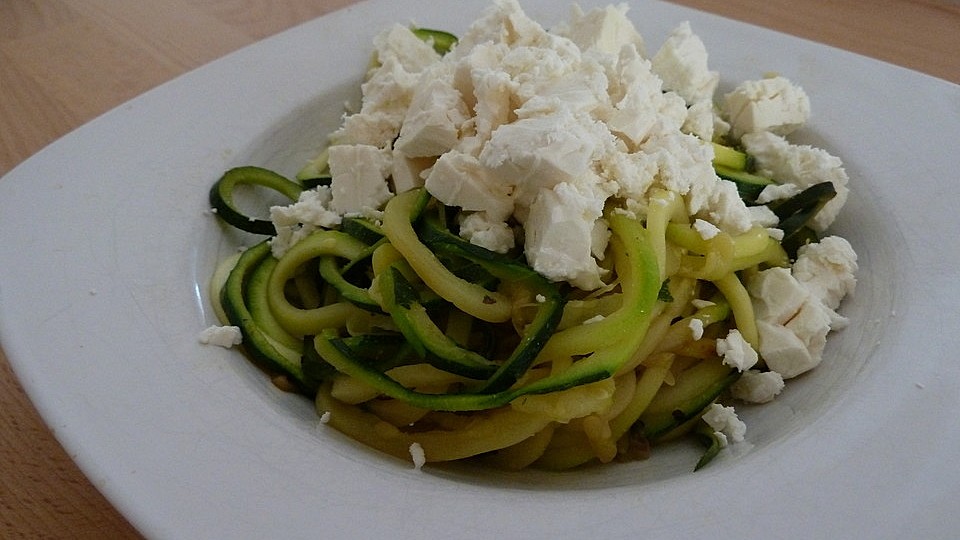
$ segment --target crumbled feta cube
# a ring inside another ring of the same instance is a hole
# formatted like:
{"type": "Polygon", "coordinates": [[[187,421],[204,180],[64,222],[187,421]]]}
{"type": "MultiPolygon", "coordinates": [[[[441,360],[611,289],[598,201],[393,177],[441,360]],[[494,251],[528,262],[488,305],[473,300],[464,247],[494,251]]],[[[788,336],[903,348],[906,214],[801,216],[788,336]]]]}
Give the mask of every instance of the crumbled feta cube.
{"type": "Polygon", "coordinates": [[[451,151],[442,155],[430,170],[425,182],[426,189],[435,197],[446,205],[459,207],[468,211],[485,212],[490,220],[505,221],[514,210],[514,201],[510,186],[498,182],[476,157],[461,152],[451,151]]]}
{"type": "Polygon", "coordinates": [[[821,362],[827,334],[832,330],[842,328],[847,320],[835,312],[842,298],[853,292],[856,282],[854,273],[857,269],[856,255],[847,241],[839,237],[828,237],[818,243],[809,244],[798,251],[798,258],[793,268],[771,268],[758,272],[748,279],[745,284],[755,310],[760,343],[760,354],[770,369],[779,373],[785,379],[792,378],[813,368],[821,362]]]}
{"type": "Polygon", "coordinates": [[[394,194],[399,194],[424,185],[424,179],[422,175],[426,171],[434,164],[435,160],[431,158],[410,158],[405,156],[394,149],[392,157],[392,164],[390,177],[394,194]]]}
{"type": "Polygon", "coordinates": [[[766,403],[772,401],[785,387],[784,379],[780,373],[772,371],[747,370],[730,388],[731,394],[735,399],[750,403],[766,403]]]}
{"type": "Polygon", "coordinates": [[[764,320],[757,320],[757,327],[760,343],[760,353],[769,369],[778,373],[785,379],[794,377],[816,367],[822,361],[822,357],[813,355],[802,340],[790,329],[782,325],[768,322],[764,320]]]}
{"type": "Polygon", "coordinates": [[[601,8],[595,8],[585,13],[575,4],[568,22],[559,25],[554,31],[559,34],[569,38],[584,51],[595,50],[612,55],[617,54],[624,45],[632,45],[640,51],[644,51],[644,42],[642,37],[637,31],[631,20],[627,16],[628,8],[627,4],[611,5],[601,8]]]}
{"type": "Polygon", "coordinates": [[[731,133],[734,138],[739,138],[748,133],[769,131],[780,135],[787,135],[801,126],[808,120],[810,113],[809,99],[803,89],[781,76],[743,82],[731,92],[725,95],[721,105],[723,111],[731,126],[731,133]]]}
{"type": "Polygon", "coordinates": [[[798,256],[791,273],[803,287],[830,309],[837,309],[842,298],[854,292],[857,282],[855,274],[858,269],[857,256],[849,242],[839,236],[828,236],[818,242],[805,245],[798,250],[798,256]]]}
{"type": "Polygon", "coordinates": [[[506,253],[515,246],[515,235],[513,230],[505,221],[491,220],[486,212],[474,212],[461,219],[459,235],[471,243],[498,253],[506,253]]]}
{"type": "MultiPolygon", "coordinates": [[[[771,228],[776,227],[779,223],[779,218],[767,205],[755,205],[747,207],[750,217],[751,222],[754,226],[758,226],[766,228],[771,228]]],[[[780,239],[782,239],[783,230],[780,230],[780,239]]]]}
{"type": "Polygon", "coordinates": [[[809,297],[810,293],[793,277],[789,268],[774,267],[759,272],[746,281],[746,287],[751,297],[755,312],[758,319],[781,325],[785,324],[798,313],[801,307],[809,297]]]}
{"type": "Polygon", "coordinates": [[[603,320],[606,318],[602,315],[597,315],[595,316],[584,320],[582,324],[586,325],[588,324],[592,324],[603,320]]]}
{"type": "Polygon", "coordinates": [[[693,340],[698,341],[703,338],[704,332],[704,324],[702,319],[692,318],[689,322],[689,326],[691,330],[693,340]]]}
{"type": "Polygon", "coordinates": [[[601,262],[604,258],[612,233],[606,220],[602,218],[598,218],[594,223],[591,236],[591,252],[592,256],[601,262]]]}
{"type": "Polygon", "coordinates": [[[399,136],[394,145],[395,149],[412,158],[438,156],[455,147],[459,143],[460,127],[469,118],[469,112],[458,91],[452,86],[450,81],[440,78],[430,80],[418,88],[405,115],[399,136]]]}
{"type": "Polygon", "coordinates": [[[705,240],[709,240],[721,233],[720,229],[711,223],[701,219],[695,219],[693,225],[694,230],[705,240]]]}
{"type": "Polygon", "coordinates": [[[421,72],[438,62],[440,57],[429,44],[418,38],[405,26],[397,24],[374,37],[374,43],[376,50],[377,66],[371,70],[361,86],[362,100],[360,110],[345,117],[342,126],[331,135],[331,142],[335,144],[364,144],[386,149],[398,135],[406,110],[421,79],[421,72]]]}
{"type": "Polygon", "coordinates": [[[713,150],[709,144],[694,137],[677,131],[651,138],[643,144],[640,150],[655,159],[659,168],[657,177],[659,185],[684,197],[689,214],[695,214],[707,208],[711,197],[720,181],[712,166],[713,150]]]}
{"type": "Polygon", "coordinates": [[[425,452],[420,443],[414,442],[409,447],[409,451],[414,467],[414,469],[418,471],[422,469],[426,462],[425,452]]]}
{"type": "Polygon", "coordinates": [[[682,97],[673,92],[663,92],[661,79],[652,71],[652,64],[633,47],[627,46],[621,50],[615,70],[615,76],[619,82],[613,89],[619,89],[622,94],[612,92],[610,97],[614,107],[606,121],[610,131],[616,134],[629,144],[637,148],[654,135],[678,132],[686,119],[687,113],[686,104],[682,97]]]}
{"type": "Polygon", "coordinates": [[[200,343],[228,348],[238,345],[242,343],[242,334],[240,328],[236,326],[224,326],[214,325],[205,329],[200,333],[199,338],[200,343]]]}
{"type": "Polygon", "coordinates": [[[746,425],[740,420],[732,406],[724,406],[718,403],[714,403],[708,406],[702,417],[707,424],[718,433],[723,434],[726,438],[735,443],[744,441],[746,429],[746,425]]]}
{"type": "Polygon", "coordinates": [[[432,46],[415,35],[407,26],[397,23],[375,36],[373,41],[376,51],[376,59],[381,65],[395,60],[404,70],[413,73],[419,73],[440,60],[440,55],[434,50],[432,46]]]}
{"type": "Polygon", "coordinates": [[[795,145],[790,143],[783,137],[766,132],[745,135],[742,140],[746,150],[754,158],[758,174],[773,178],[782,184],[794,184],[801,189],[823,182],[831,182],[837,193],[814,217],[811,224],[814,229],[822,232],[833,222],[848,198],[848,177],[841,160],[822,149],[806,145],[795,145]]]}
{"type": "Polygon", "coordinates": [[[676,91],[688,104],[711,101],[719,81],[719,73],[708,69],[708,55],[702,40],[694,34],[688,21],[684,21],[675,28],[652,59],[653,70],[663,81],[663,89],[676,91]]]}
{"type": "Polygon", "coordinates": [[[770,184],[763,188],[757,197],[756,202],[762,207],[766,208],[766,204],[775,201],[789,198],[799,194],[802,190],[798,185],[791,183],[786,183],[782,184],[770,184]]]}
{"type": "Polygon", "coordinates": [[[499,178],[508,179],[517,189],[515,196],[519,204],[526,208],[543,187],[549,189],[561,182],[571,182],[589,173],[596,150],[602,142],[598,141],[598,126],[588,117],[560,110],[557,114],[520,119],[513,123],[502,125],[494,131],[491,138],[480,153],[480,162],[499,178]]]}
{"type": "Polygon", "coordinates": [[[392,156],[390,152],[370,145],[361,145],[334,145],[329,148],[329,166],[332,179],[330,209],[341,215],[371,215],[393,196],[386,181],[392,170],[392,156]]]}
{"type": "Polygon", "coordinates": [[[717,179],[709,195],[706,206],[700,213],[705,214],[721,229],[732,234],[739,234],[747,232],[753,225],[754,214],[745,204],[739,194],[736,186],[733,182],[723,179],[717,179]]]}
{"type": "Polygon", "coordinates": [[[567,281],[583,290],[592,290],[602,285],[600,269],[591,253],[592,236],[595,222],[602,214],[604,200],[595,198],[589,193],[583,193],[571,184],[563,182],[550,189],[543,188],[532,204],[525,226],[526,235],[525,252],[528,262],[537,272],[554,281],[567,281]]]}
{"type": "Polygon", "coordinates": [[[272,254],[279,259],[291,246],[320,227],[331,228],[341,224],[341,215],[330,209],[332,194],[329,186],[318,186],[316,189],[302,191],[296,202],[287,206],[273,206],[270,210],[270,217],[276,231],[276,235],[270,242],[272,254]]]}
{"type": "Polygon", "coordinates": [[[832,311],[825,306],[816,298],[809,296],[800,309],[784,326],[795,334],[801,341],[813,357],[821,357],[826,342],[826,337],[830,330],[832,319],[832,311]]]}
{"type": "Polygon", "coordinates": [[[712,141],[717,130],[717,125],[716,120],[717,114],[712,100],[706,99],[692,104],[688,107],[686,117],[680,129],[685,133],[691,134],[705,141],[712,141]]]}
{"type": "Polygon", "coordinates": [[[457,47],[452,52],[454,58],[485,42],[503,43],[511,47],[530,45],[541,43],[549,37],[541,25],[526,15],[517,0],[494,0],[493,4],[486,9],[480,18],[474,21],[459,39],[457,47]]]}
{"type": "Polygon", "coordinates": [[[733,367],[742,372],[747,370],[755,365],[759,359],[757,353],[737,329],[730,330],[725,338],[717,339],[716,344],[716,351],[723,359],[723,364],[733,367]]]}

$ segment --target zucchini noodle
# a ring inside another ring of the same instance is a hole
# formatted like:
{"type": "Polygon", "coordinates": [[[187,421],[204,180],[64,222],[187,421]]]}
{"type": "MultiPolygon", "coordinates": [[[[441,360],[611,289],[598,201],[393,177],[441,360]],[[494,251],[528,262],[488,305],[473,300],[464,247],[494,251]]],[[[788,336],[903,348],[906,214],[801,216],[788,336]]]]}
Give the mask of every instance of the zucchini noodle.
{"type": "MultiPolygon", "coordinates": [[[[743,368],[730,364],[719,350],[734,346],[737,333],[753,351],[762,351],[757,313],[745,280],[771,268],[789,268],[800,246],[817,236],[807,224],[837,192],[832,187],[809,189],[784,204],[762,210],[789,221],[788,239],[759,224],[717,227],[707,222],[696,201],[710,197],[691,188],[670,187],[665,179],[678,165],[662,164],[642,199],[608,189],[600,205],[583,204],[577,187],[532,197],[518,184],[490,188],[475,201],[448,204],[429,167],[420,175],[427,184],[403,186],[395,168],[370,164],[386,155],[383,148],[358,143],[346,150],[363,154],[344,175],[372,166],[385,175],[376,192],[359,185],[339,186],[336,165],[343,149],[334,144],[305,166],[295,181],[253,166],[229,170],[211,189],[210,201],[230,226],[271,237],[220,263],[210,280],[215,312],[222,324],[239,327],[248,356],[290,388],[315,400],[317,411],[330,426],[367,446],[404,459],[416,448],[428,463],[471,459],[513,471],[529,467],[563,470],[590,464],[646,458],[652,446],[693,431],[710,443],[700,468],[726,440],[706,427],[702,415],[740,379],[743,368]],[[526,245],[543,240],[523,233],[544,217],[533,210],[546,195],[569,198],[553,211],[559,215],[575,204],[593,227],[589,258],[597,267],[559,277],[537,265],[526,245]],[[274,221],[247,219],[233,204],[234,185],[255,183],[288,196],[291,207],[273,207],[274,221]],[[495,205],[530,200],[504,220],[508,245],[495,249],[470,240],[466,229],[498,212],[495,205]],[[377,201],[359,211],[333,211],[355,187],[377,201]],[[312,201],[308,218],[285,215],[312,201]],[[594,270],[601,281],[585,286],[594,270]]],[[[761,188],[777,183],[751,169],[753,161],[734,140],[698,141],[716,155],[714,182],[740,182],[738,205],[754,205],[761,188]]],[[[431,153],[432,168],[459,167],[456,191],[480,188],[468,178],[480,165],[470,157],[451,165],[431,153]]],[[[418,29],[410,35],[425,40],[438,59],[456,47],[456,38],[446,32],[418,29]]],[[[410,143],[405,124],[386,145],[386,152],[410,143]]],[[[521,170],[497,169],[479,182],[493,183],[491,177],[530,174],[521,170]]],[[[489,137],[491,127],[464,123],[460,130],[489,137]]],[[[642,148],[641,140],[629,140],[616,148],[642,148]]],[[[755,370],[766,369],[761,357],[755,370]]]]}

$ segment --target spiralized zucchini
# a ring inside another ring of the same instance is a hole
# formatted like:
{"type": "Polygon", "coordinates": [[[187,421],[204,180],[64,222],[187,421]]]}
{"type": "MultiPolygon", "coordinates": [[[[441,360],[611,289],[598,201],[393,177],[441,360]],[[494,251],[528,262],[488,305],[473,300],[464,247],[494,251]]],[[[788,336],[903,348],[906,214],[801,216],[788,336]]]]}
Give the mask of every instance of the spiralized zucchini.
{"type": "Polygon", "coordinates": [[[708,372],[709,393],[697,387],[686,393],[692,420],[739,374],[721,362],[714,341],[731,329],[755,325],[751,306],[736,272],[763,265],[782,263],[786,258],[769,237],[752,231],[736,237],[721,233],[709,241],[692,234],[686,213],[672,209],[676,195],[662,190],[665,211],[648,216],[646,222],[619,210],[606,215],[613,234],[606,256],[613,260],[610,286],[590,293],[545,280],[522,262],[467,243],[447,228],[441,216],[454,212],[418,189],[393,197],[379,226],[383,236],[363,239],[338,230],[317,230],[276,259],[264,243],[248,249],[249,266],[236,256],[219,269],[212,284],[226,323],[243,328],[246,349],[270,371],[282,373],[296,390],[315,397],[317,409],[336,429],[365,444],[398,457],[408,456],[411,444],[420,444],[428,463],[476,457],[510,470],[530,466],[557,469],[630,458],[642,447],[690,428],[689,419],[671,414],[665,425],[647,426],[643,413],[673,405],[658,403],[663,388],[676,388],[688,373],[708,372]],[[694,318],[702,321],[705,336],[696,340],[689,329],[694,318]]]}
{"type": "MultiPolygon", "coordinates": [[[[627,205],[608,203],[602,217],[611,234],[602,257],[604,286],[590,291],[547,279],[528,264],[519,248],[502,255],[466,241],[459,235],[460,208],[444,205],[423,187],[403,190],[389,197],[378,219],[348,215],[338,225],[307,231],[286,251],[274,252],[269,239],[222,263],[211,280],[212,294],[222,324],[239,326],[247,355],[289,388],[315,400],[318,413],[330,426],[373,448],[401,458],[423,455],[427,463],[474,459],[513,471],[527,467],[563,470],[590,464],[646,458],[651,446],[692,431],[706,443],[707,452],[696,467],[706,464],[722,444],[700,417],[742,374],[719,356],[716,343],[736,330],[755,351],[760,349],[757,318],[742,278],[774,266],[789,266],[797,246],[817,236],[806,224],[833,195],[831,186],[811,188],[775,210],[790,227],[783,244],[758,225],[736,236],[723,231],[702,235],[682,195],[656,185],[648,191],[644,212],[626,211],[627,205]]],[[[263,234],[269,223],[245,218],[233,204],[232,188],[239,183],[261,183],[295,200],[310,187],[330,182],[326,150],[293,181],[255,167],[232,169],[211,189],[211,204],[222,205],[229,224],[263,234]]],[[[748,170],[750,159],[738,149],[714,143],[718,175],[742,183],[740,195],[752,203],[761,187],[775,183],[748,170]]],[[[422,29],[415,33],[443,53],[456,49],[456,40],[450,34],[422,29]]]]}

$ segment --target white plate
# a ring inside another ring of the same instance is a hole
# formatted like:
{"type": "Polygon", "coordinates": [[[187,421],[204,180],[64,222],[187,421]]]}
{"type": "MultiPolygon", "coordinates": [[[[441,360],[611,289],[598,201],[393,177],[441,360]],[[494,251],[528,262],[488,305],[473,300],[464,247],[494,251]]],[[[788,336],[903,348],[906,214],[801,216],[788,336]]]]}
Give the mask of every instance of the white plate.
{"type": "MultiPolygon", "coordinates": [[[[801,84],[812,98],[814,117],[801,136],[845,158],[854,193],[835,230],[850,239],[862,258],[858,291],[842,308],[853,324],[832,337],[823,366],[791,384],[774,404],[742,413],[748,424],[747,438],[702,472],[690,473],[696,449],[683,445],[665,449],[646,462],[560,474],[494,474],[463,468],[412,470],[411,464],[377,455],[320,425],[308,401],[278,392],[236,352],[199,345],[198,332],[214,320],[205,300],[205,282],[216,259],[234,247],[206,209],[206,189],[226,167],[257,163],[291,175],[338,122],[345,99],[355,99],[374,33],[396,21],[461,31],[484,8],[486,1],[382,0],[359,4],[256,44],[153,90],[92,122],[40,152],[0,180],[0,338],[15,370],[46,421],[95,485],[147,536],[168,538],[381,537],[388,538],[483,537],[682,537],[721,532],[724,537],[953,537],[960,526],[960,469],[956,461],[960,444],[960,339],[957,186],[960,97],[958,86],[851,54],[669,5],[637,2],[630,12],[653,49],[678,22],[688,19],[706,44],[725,86],[775,70],[801,84]]],[[[548,24],[567,14],[552,0],[527,0],[527,13],[548,24]]]]}

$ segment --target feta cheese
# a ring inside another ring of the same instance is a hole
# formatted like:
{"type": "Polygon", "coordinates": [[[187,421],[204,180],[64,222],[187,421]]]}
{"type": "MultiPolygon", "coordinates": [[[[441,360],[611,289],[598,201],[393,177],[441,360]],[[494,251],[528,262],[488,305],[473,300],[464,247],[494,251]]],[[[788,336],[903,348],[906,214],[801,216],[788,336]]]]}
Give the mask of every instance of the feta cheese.
{"type": "Polygon", "coordinates": [[[664,92],[660,78],[652,72],[652,63],[647,59],[642,57],[635,47],[626,46],[622,49],[616,64],[614,76],[619,82],[613,89],[619,89],[622,93],[611,92],[610,98],[614,107],[606,121],[610,131],[617,134],[627,143],[636,148],[653,135],[676,133],[683,124],[687,116],[686,104],[682,97],[673,92],[664,92]]]}
{"type": "Polygon", "coordinates": [[[739,400],[750,403],[766,403],[772,401],[785,387],[784,379],[780,373],[772,371],[747,370],[741,376],[730,388],[732,397],[739,400]]]}
{"type": "Polygon", "coordinates": [[[816,298],[809,296],[800,309],[784,326],[793,332],[801,341],[812,356],[817,358],[821,357],[826,341],[826,337],[830,330],[832,319],[832,311],[827,308],[816,298]]]}
{"type": "Polygon", "coordinates": [[[432,158],[409,158],[394,149],[392,156],[392,162],[390,177],[394,194],[399,194],[424,185],[423,173],[429,169],[436,161],[432,158]]]}
{"type": "Polygon", "coordinates": [[[760,343],[760,353],[769,369],[778,373],[785,379],[792,378],[812,369],[821,363],[822,357],[813,355],[802,340],[790,329],[782,325],[771,323],[764,320],[757,320],[757,327],[760,343]]]}
{"type": "Polygon", "coordinates": [[[510,47],[533,45],[543,42],[548,39],[547,33],[540,24],[530,18],[525,14],[517,0],[494,0],[493,4],[486,9],[481,17],[472,23],[459,39],[458,44],[451,53],[456,58],[469,51],[476,46],[487,42],[502,43],[510,47]]]}
{"type": "Polygon", "coordinates": [[[376,52],[377,61],[382,65],[392,62],[396,62],[398,66],[411,73],[418,73],[438,62],[441,57],[432,46],[415,35],[407,26],[397,23],[375,36],[373,42],[376,52]]]}
{"type": "Polygon", "coordinates": [[[569,38],[584,51],[594,50],[607,54],[613,55],[617,53],[626,45],[632,45],[639,51],[644,51],[644,42],[642,37],[637,31],[631,20],[627,16],[628,8],[627,4],[609,5],[603,8],[595,8],[585,13],[575,3],[568,21],[556,27],[555,32],[569,38]]]}
{"type": "Polygon", "coordinates": [[[711,223],[701,219],[695,219],[692,226],[704,240],[709,240],[715,237],[721,232],[720,229],[711,223]]]}
{"type": "Polygon", "coordinates": [[[714,403],[708,406],[702,417],[705,422],[717,433],[724,435],[725,438],[735,443],[744,441],[746,429],[746,425],[740,420],[735,411],[734,407],[714,403]]]}
{"type": "Polygon", "coordinates": [[[591,253],[592,236],[595,222],[602,214],[604,201],[582,192],[572,185],[564,181],[550,189],[543,188],[530,207],[530,212],[525,225],[525,252],[528,262],[537,272],[554,281],[567,281],[583,290],[593,290],[602,285],[601,271],[591,253]]]}
{"type": "Polygon", "coordinates": [[[803,287],[830,309],[836,309],[844,297],[854,292],[857,281],[854,273],[858,270],[857,256],[849,242],[839,236],[829,236],[816,243],[807,244],[799,249],[797,259],[792,269],[792,274],[803,287]]]}
{"type": "Polygon", "coordinates": [[[331,228],[341,224],[341,215],[330,209],[332,194],[329,186],[318,186],[316,189],[302,191],[296,202],[287,206],[274,206],[270,208],[270,217],[277,234],[270,241],[272,255],[277,258],[281,257],[294,244],[318,228],[331,228]]]}
{"type": "Polygon", "coordinates": [[[433,79],[418,88],[406,113],[394,148],[410,158],[438,156],[455,147],[459,143],[460,127],[469,117],[469,113],[458,91],[452,87],[451,82],[440,79],[433,79]]]}
{"type": "Polygon", "coordinates": [[[754,214],[740,196],[734,182],[718,178],[715,182],[712,189],[708,195],[705,206],[699,213],[704,214],[722,230],[734,235],[747,232],[754,224],[754,214]]]}
{"type": "Polygon", "coordinates": [[[684,21],[675,28],[652,59],[653,70],[663,81],[663,89],[676,91],[688,104],[700,102],[710,102],[719,82],[719,73],[708,69],[708,55],[702,40],[694,34],[688,21],[684,21]]]}
{"type": "Polygon", "coordinates": [[[809,291],[805,288],[793,277],[789,268],[775,267],[758,272],[746,281],[745,285],[752,301],[756,316],[760,320],[768,321],[774,324],[784,325],[797,314],[810,295],[809,291]]]}
{"type": "Polygon", "coordinates": [[[712,166],[713,152],[712,147],[695,137],[677,131],[652,138],[643,144],[639,150],[655,159],[659,169],[657,175],[658,185],[683,196],[689,213],[694,215],[707,208],[710,198],[720,181],[712,166]]]}
{"type": "Polygon", "coordinates": [[[236,326],[224,326],[214,325],[205,329],[200,333],[199,338],[200,343],[228,348],[238,345],[242,343],[242,334],[240,328],[236,326]]]}
{"type": "Polygon", "coordinates": [[[420,73],[440,60],[440,56],[427,44],[402,25],[397,24],[374,37],[378,65],[369,72],[365,81],[361,84],[362,102],[360,110],[345,117],[343,125],[330,136],[333,144],[363,144],[383,148],[388,147],[399,133],[403,118],[421,78],[420,73]]]}
{"type": "Polygon", "coordinates": [[[705,141],[712,141],[717,130],[716,115],[715,107],[712,100],[707,99],[693,103],[688,107],[686,117],[680,129],[685,133],[691,134],[705,141]]]}
{"type": "Polygon", "coordinates": [[[473,110],[473,116],[466,121],[461,130],[463,136],[458,149],[478,156],[480,148],[487,142],[495,129],[511,120],[514,114],[513,97],[517,92],[517,85],[508,74],[498,68],[505,52],[491,44],[483,47],[478,47],[476,51],[460,63],[457,68],[457,78],[454,82],[466,105],[473,110]],[[490,62],[490,66],[477,66],[470,62],[490,62]],[[480,52],[488,52],[493,58],[488,58],[480,52]]]}
{"type": "Polygon", "coordinates": [[[857,269],[856,255],[846,240],[838,237],[828,237],[817,243],[809,244],[798,251],[797,261],[792,268],[771,268],[757,273],[747,280],[745,284],[756,313],[761,355],[769,368],[788,380],[817,366],[821,361],[828,333],[845,325],[847,320],[834,311],[844,296],[853,292],[856,282],[854,273],[857,269]]]}
{"type": "Polygon", "coordinates": [[[543,187],[549,189],[561,182],[571,182],[587,174],[590,170],[595,153],[601,143],[598,139],[598,130],[593,121],[585,116],[561,111],[556,114],[520,119],[513,123],[502,125],[494,131],[491,138],[480,153],[480,163],[498,177],[506,180],[517,188],[515,195],[519,204],[526,208],[543,187]]]}
{"type": "Polygon", "coordinates": [[[604,218],[599,218],[594,223],[591,235],[591,254],[599,261],[603,261],[612,233],[607,222],[604,218]]]}
{"type": "Polygon", "coordinates": [[[698,341],[703,338],[704,330],[704,325],[703,320],[696,318],[692,318],[689,322],[689,326],[691,330],[693,340],[698,341]]]}
{"type": "Polygon", "coordinates": [[[723,364],[733,367],[742,372],[747,370],[755,365],[758,361],[758,356],[756,352],[737,329],[733,329],[728,332],[727,337],[716,340],[716,351],[723,359],[723,364]]]}
{"type": "Polygon", "coordinates": [[[329,166],[332,179],[330,209],[341,215],[371,215],[393,196],[386,181],[392,170],[391,152],[369,145],[357,145],[334,145],[329,148],[329,166]]]}
{"type": "MultiPolygon", "coordinates": [[[[779,223],[779,218],[768,206],[762,205],[756,205],[747,207],[750,216],[750,220],[753,225],[768,228],[776,227],[779,223]]],[[[778,229],[780,236],[778,240],[782,239],[783,231],[778,229]]]]}
{"type": "Polygon", "coordinates": [[[789,198],[799,194],[802,190],[798,185],[791,183],[785,183],[783,184],[771,184],[764,187],[757,197],[756,202],[761,205],[765,205],[771,202],[789,198]]]}
{"type": "Polygon", "coordinates": [[[588,319],[584,320],[582,324],[586,325],[596,323],[604,320],[606,318],[602,315],[597,315],[588,319]]]}
{"type": "Polygon", "coordinates": [[[409,451],[414,467],[414,469],[418,471],[422,469],[426,462],[426,458],[424,450],[421,444],[414,441],[409,447],[409,451]]]}
{"type": "Polygon", "coordinates": [[[497,181],[475,156],[455,151],[451,151],[441,155],[426,177],[425,187],[431,194],[446,205],[459,207],[465,210],[485,212],[491,220],[505,221],[513,211],[514,201],[510,186],[497,181]]]}
{"type": "MultiPolygon", "coordinates": [[[[822,149],[806,145],[793,145],[784,138],[772,133],[763,132],[746,135],[742,138],[746,151],[754,157],[758,174],[776,179],[782,184],[794,184],[799,190],[823,182],[831,182],[837,193],[814,217],[811,223],[812,227],[818,231],[823,231],[833,222],[848,198],[849,191],[848,184],[849,179],[841,160],[822,149]]],[[[772,190],[777,188],[764,188],[772,190]]],[[[780,188],[786,190],[791,188],[780,188]]]]}
{"type": "Polygon", "coordinates": [[[515,246],[515,235],[513,229],[505,222],[491,219],[486,212],[477,212],[469,214],[461,220],[459,235],[471,243],[498,253],[506,253],[515,246]]]}
{"type": "Polygon", "coordinates": [[[810,113],[809,99],[803,89],[781,76],[743,82],[732,91],[724,96],[721,106],[724,113],[731,125],[731,135],[738,139],[747,133],[762,132],[771,132],[781,135],[787,135],[801,126],[808,120],[810,113]]]}

